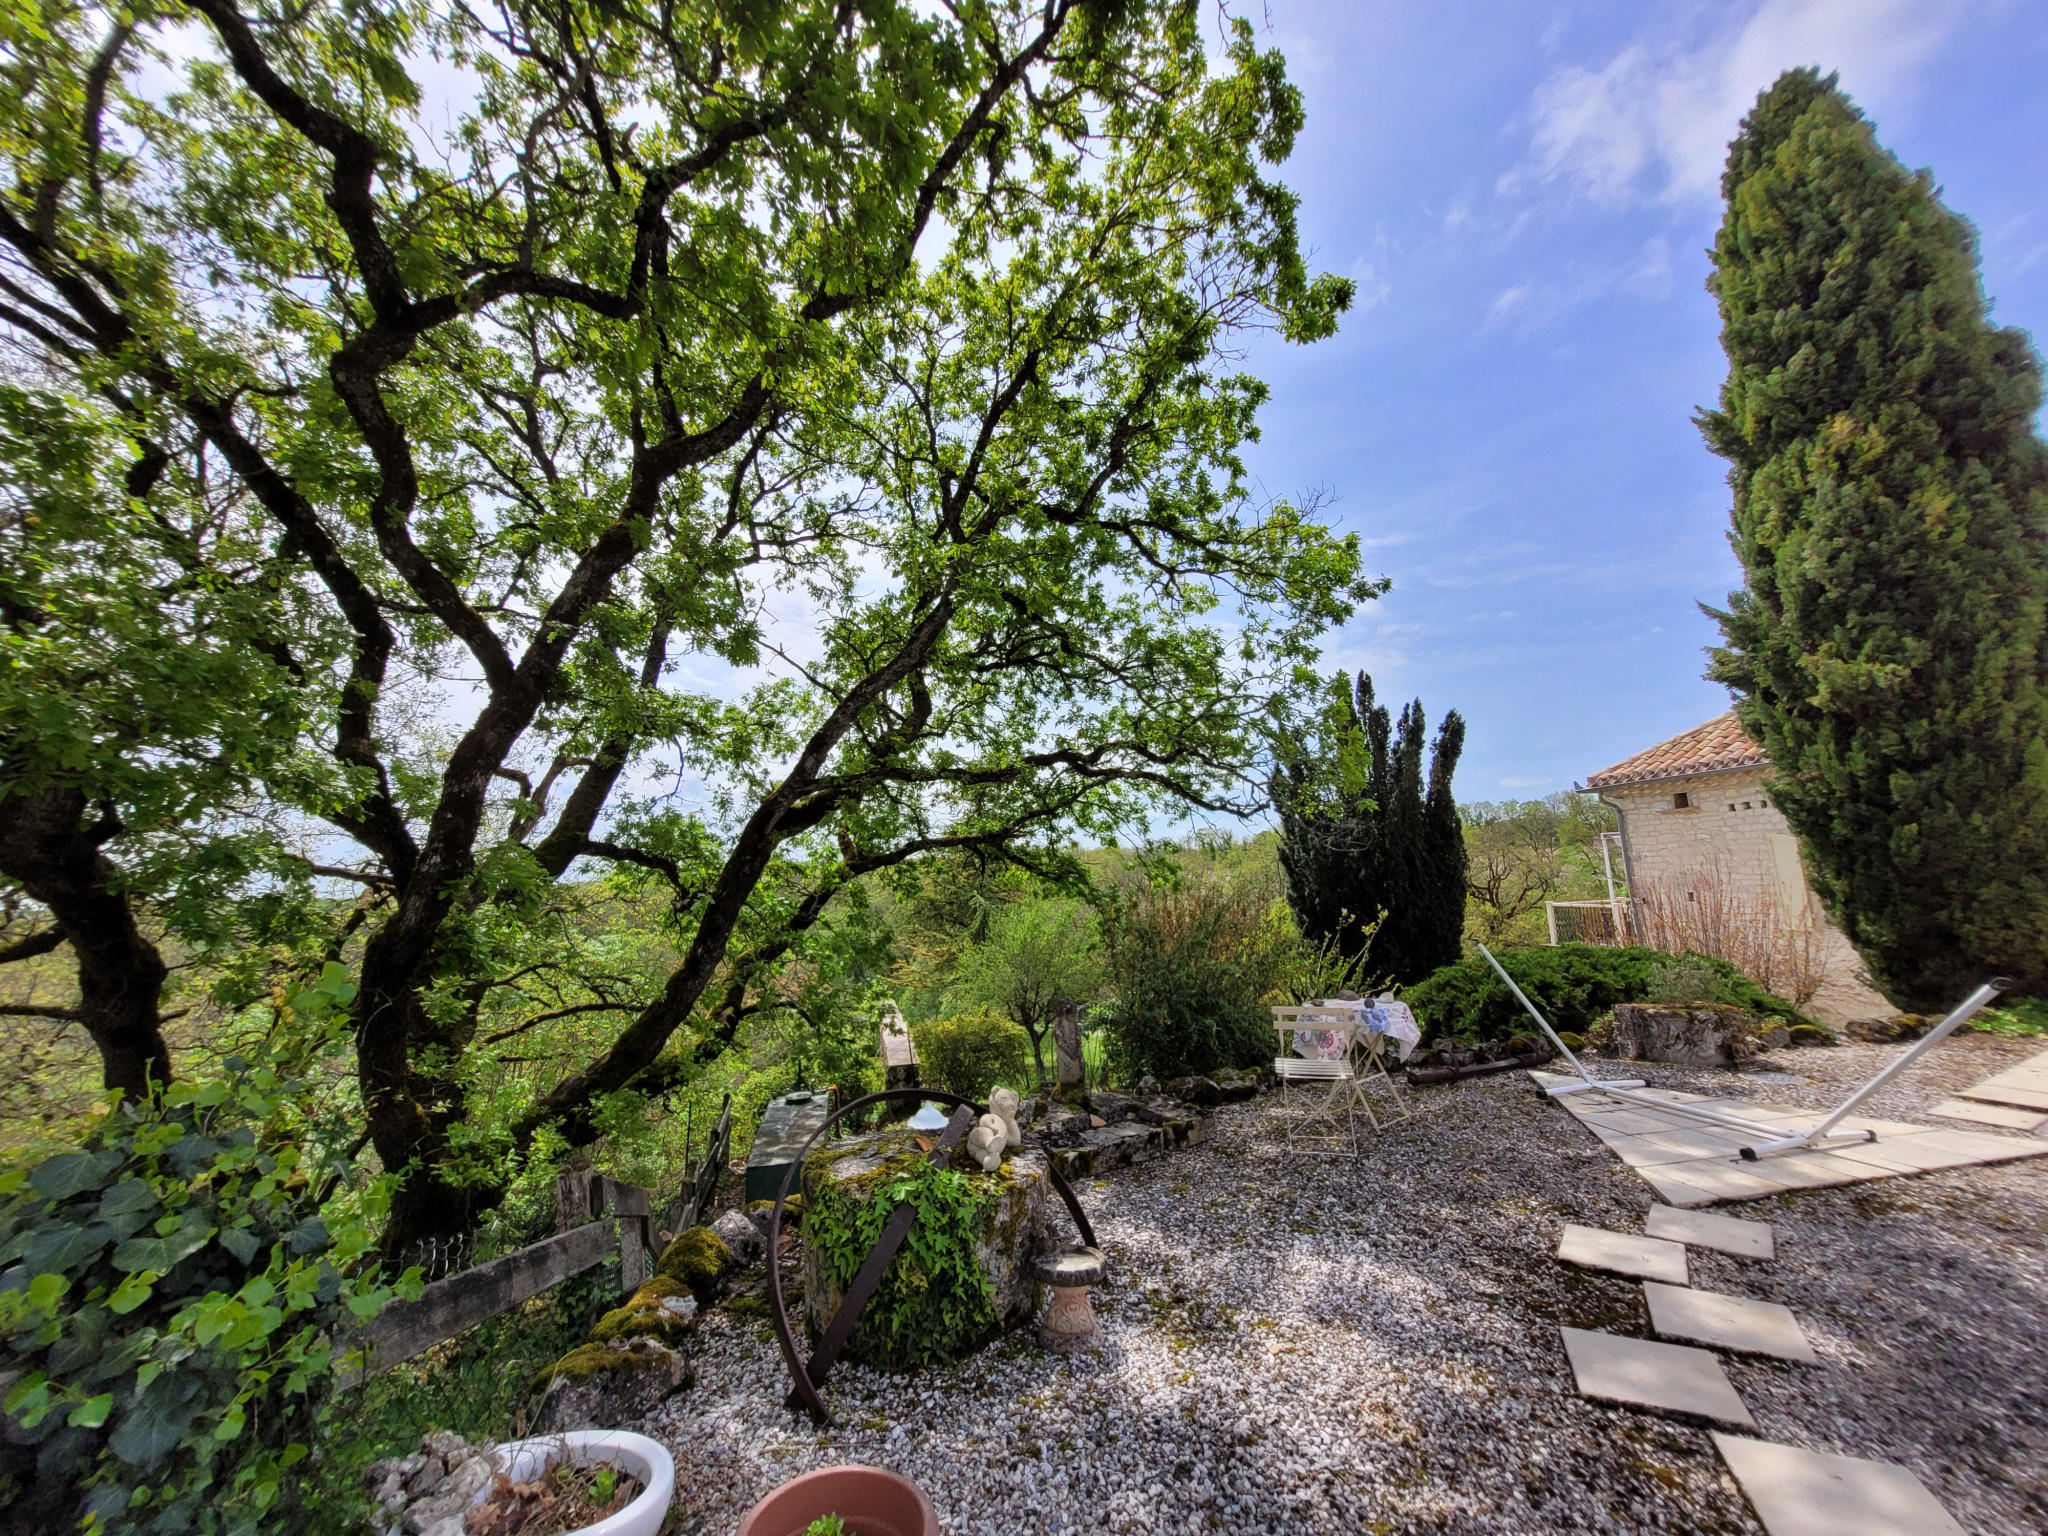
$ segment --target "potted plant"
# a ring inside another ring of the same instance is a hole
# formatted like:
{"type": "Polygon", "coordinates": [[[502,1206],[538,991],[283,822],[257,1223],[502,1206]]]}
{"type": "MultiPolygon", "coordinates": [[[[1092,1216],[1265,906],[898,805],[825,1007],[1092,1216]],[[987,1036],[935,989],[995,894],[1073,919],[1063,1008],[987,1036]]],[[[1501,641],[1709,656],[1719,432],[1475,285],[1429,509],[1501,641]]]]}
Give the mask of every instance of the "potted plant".
{"type": "Polygon", "coordinates": [[[740,1524],[737,1536],[811,1536],[812,1531],[830,1532],[835,1518],[844,1536],[940,1536],[940,1524],[930,1501],[916,1483],[885,1469],[851,1464],[817,1470],[778,1487],[753,1507],[740,1524]]]}
{"type": "MultiPolygon", "coordinates": [[[[558,1536],[656,1536],[665,1519],[674,1489],[674,1462],[665,1448],[646,1436],[619,1430],[581,1430],[505,1443],[490,1451],[502,1479],[469,1513],[470,1529],[490,1528],[494,1500],[509,1500],[511,1490],[547,1487],[551,1473],[562,1467],[599,1470],[594,1478],[584,1479],[592,1505],[611,1506],[598,1518],[579,1525],[544,1519],[531,1528],[559,1527],[558,1536]],[[619,1507],[613,1489],[627,1477],[638,1485],[639,1492],[619,1507]]],[[[529,1527],[520,1521],[520,1512],[501,1502],[507,1530],[524,1532],[529,1527]]]]}

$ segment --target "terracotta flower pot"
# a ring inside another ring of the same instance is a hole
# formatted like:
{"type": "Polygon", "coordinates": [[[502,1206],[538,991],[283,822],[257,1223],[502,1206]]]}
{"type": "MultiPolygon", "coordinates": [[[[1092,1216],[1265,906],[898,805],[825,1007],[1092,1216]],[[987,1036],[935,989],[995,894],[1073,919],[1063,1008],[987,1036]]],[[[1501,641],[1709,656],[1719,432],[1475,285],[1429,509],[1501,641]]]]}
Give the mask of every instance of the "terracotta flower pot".
{"type": "Polygon", "coordinates": [[[858,1465],[843,1465],[809,1473],[777,1488],[754,1506],[738,1527],[738,1536],[802,1536],[812,1522],[832,1513],[839,1516],[852,1536],[940,1536],[940,1525],[930,1500],[913,1482],[883,1469],[858,1465]]]}

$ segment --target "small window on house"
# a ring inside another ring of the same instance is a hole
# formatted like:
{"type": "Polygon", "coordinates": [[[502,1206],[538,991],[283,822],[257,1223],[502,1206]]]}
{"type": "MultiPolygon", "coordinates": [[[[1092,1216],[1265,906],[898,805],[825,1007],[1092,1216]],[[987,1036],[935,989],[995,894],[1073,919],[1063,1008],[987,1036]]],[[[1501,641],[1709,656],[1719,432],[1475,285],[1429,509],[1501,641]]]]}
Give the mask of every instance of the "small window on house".
{"type": "Polygon", "coordinates": [[[1750,802],[1742,802],[1743,810],[1747,810],[1752,808],[1750,802]]]}
{"type": "Polygon", "coordinates": [[[1764,808],[1769,808],[1769,803],[1767,799],[1759,801],[1760,806],[1764,808]]]}
{"type": "Polygon", "coordinates": [[[1672,803],[1674,809],[1685,809],[1691,807],[1690,794],[1683,792],[1673,794],[1672,803]]]}
{"type": "Polygon", "coordinates": [[[1736,810],[1736,807],[1734,803],[1729,803],[1727,807],[1728,811],[1732,812],[1736,810]]]}

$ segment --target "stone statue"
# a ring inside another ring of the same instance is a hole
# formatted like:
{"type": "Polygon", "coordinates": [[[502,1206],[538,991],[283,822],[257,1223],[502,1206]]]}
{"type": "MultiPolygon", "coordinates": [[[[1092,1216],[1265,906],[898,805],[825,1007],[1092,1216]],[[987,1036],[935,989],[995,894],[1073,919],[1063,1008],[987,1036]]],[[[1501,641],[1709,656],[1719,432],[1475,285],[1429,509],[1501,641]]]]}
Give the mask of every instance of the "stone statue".
{"type": "Polygon", "coordinates": [[[1015,1091],[1007,1088],[997,1088],[990,1095],[990,1113],[1003,1122],[1008,1147],[1014,1148],[1023,1144],[1018,1122],[1019,1114],[1019,1097],[1015,1091]]]}
{"type": "Polygon", "coordinates": [[[1002,1119],[991,1113],[982,1115],[968,1135],[966,1141],[967,1149],[985,1172],[995,1172],[1001,1165],[1002,1154],[1007,1144],[1007,1134],[1002,1119]]]}

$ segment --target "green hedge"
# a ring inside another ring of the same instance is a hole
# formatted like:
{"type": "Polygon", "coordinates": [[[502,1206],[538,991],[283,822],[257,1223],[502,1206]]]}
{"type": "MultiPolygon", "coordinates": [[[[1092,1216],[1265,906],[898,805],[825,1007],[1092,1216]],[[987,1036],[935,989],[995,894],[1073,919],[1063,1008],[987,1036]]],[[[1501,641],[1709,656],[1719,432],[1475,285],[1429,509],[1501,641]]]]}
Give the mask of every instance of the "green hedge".
{"type": "MultiPolygon", "coordinates": [[[[1556,1029],[1582,1032],[1617,1003],[1644,1001],[1651,995],[1653,970],[1671,958],[1651,949],[1568,944],[1514,948],[1498,952],[1501,962],[1556,1029]]],[[[1480,1040],[1502,1039],[1534,1028],[1527,1015],[1482,955],[1440,969],[1402,994],[1428,1034],[1480,1040]]],[[[1760,1016],[1775,1016],[1792,1025],[1813,1022],[1787,1002],[1767,992],[1726,962],[1695,956],[1718,977],[1718,1000],[1760,1016]]]]}
{"type": "Polygon", "coordinates": [[[985,1103],[992,1087],[1007,1086],[1022,1091],[1029,1086],[1031,1074],[1031,1042],[1023,1027],[989,1010],[976,1010],[911,1026],[910,1031],[919,1058],[921,1083],[985,1103]]]}

